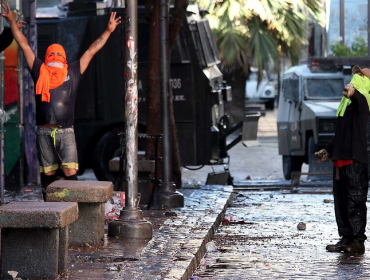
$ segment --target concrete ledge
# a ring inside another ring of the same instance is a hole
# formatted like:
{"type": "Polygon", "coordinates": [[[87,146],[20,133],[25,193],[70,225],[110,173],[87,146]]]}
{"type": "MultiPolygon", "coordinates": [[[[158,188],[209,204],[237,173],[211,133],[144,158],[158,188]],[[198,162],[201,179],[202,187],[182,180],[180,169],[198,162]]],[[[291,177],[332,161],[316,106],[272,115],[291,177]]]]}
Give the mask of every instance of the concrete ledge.
{"type": "Polygon", "coordinates": [[[112,182],[104,181],[80,181],[58,180],[48,186],[46,192],[46,201],[51,203],[60,202],[78,202],[79,216],[78,220],[70,225],[69,230],[69,245],[84,246],[87,244],[97,246],[103,243],[104,239],[105,211],[105,203],[113,196],[113,186],[112,182]]]}
{"type": "Polygon", "coordinates": [[[18,277],[25,279],[53,279],[57,278],[59,273],[66,273],[67,269],[68,239],[68,225],[78,218],[78,208],[76,203],[18,202],[11,202],[8,204],[0,207],[1,247],[1,279],[8,279],[12,278],[7,271],[18,271],[18,277]]]}
{"type": "Polygon", "coordinates": [[[0,207],[0,228],[63,228],[75,221],[78,217],[78,212],[77,203],[70,202],[68,203],[33,202],[11,202],[0,207]]]}
{"type": "Polygon", "coordinates": [[[105,203],[112,197],[113,193],[113,186],[112,182],[104,181],[80,181],[60,180],[55,181],[47,187],[46,194],[47,202],[75,202],[98,203],[105,203]]]}

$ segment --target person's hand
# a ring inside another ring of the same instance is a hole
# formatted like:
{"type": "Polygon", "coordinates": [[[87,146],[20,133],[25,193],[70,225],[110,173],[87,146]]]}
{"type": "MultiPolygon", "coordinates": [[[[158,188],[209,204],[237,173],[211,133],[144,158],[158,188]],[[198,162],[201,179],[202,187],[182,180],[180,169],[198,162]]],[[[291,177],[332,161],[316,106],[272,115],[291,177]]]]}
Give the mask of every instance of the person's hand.
{"type": "Polygon", "coordinates": [[[343,94],[344,96],[348,98],[352,97],[355,91],[355,89],[353,85],[352,84],[348,84],[344,87],[343,94]]]}
{"type": "Polygon", "coordinates": [[[19,29],[26,27],[25,25],[27,23],[23,21],[21,21],[22,13],[20,13],[16,21],[16,24],[19,29]]]}
{"type": "Polygon", "coordinates": [[[116,19],[116,12],[112,12],[110,18],[110,19],[107,26],[107,30],[112,33],[115,29],[121,22],[121,17],[117,17],[116,19]]]}
{"type": "Polygon", "coordinates": [[[324,149],[322,149],[319,151],[314,153],[315,157],[316,155],[318,159],[317,162],[317,164],[320,165],[322,161],[323,162],[327,161],[329,160],[329,156],[328,152],[324,149]]]}
{"type": "Polygon", "coordinates": [[[9,25],[14,21],[13,15],[9,6],[9,4],[2,4],[2,8],[3,10],[1,14],[2,18],[3,16],[5,20],[6,20],[9,25]]]}

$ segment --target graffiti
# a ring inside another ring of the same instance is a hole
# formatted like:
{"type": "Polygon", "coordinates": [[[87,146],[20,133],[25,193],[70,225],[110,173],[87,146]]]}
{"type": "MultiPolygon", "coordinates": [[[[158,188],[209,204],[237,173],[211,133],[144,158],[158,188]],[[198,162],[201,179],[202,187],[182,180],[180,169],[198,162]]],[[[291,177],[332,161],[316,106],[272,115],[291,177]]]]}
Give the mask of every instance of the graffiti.
{"type": "Polygon", "coordinates": [[[131,30],[131,20],[127,14],[126,13],[125,20],[125,28],[126,32],[132,31],[131,30]]]}

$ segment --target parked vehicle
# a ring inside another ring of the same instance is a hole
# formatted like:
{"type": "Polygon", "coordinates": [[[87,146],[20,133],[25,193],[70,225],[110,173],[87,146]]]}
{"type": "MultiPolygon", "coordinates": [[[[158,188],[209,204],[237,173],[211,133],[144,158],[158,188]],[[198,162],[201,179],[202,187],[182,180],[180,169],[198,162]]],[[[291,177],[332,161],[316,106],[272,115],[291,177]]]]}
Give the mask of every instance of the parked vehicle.
{"type": "Polygon", "coordinates": [[[351,65],[342,65],[347,61],[334,60],[330,63],[316,64],[321,61],[317,59],[312,59],[309,64],[292,67],[283,74],[280,95],[277,119],[277,123],[279,147],[279,153],[282,157],[283,172],[285,179],[291,179],[291,172],[296,171],[300,171],[303,163],[309,164],[309,172],[332,172],[332,162],[327,162],[317,166],[314,152],[324,147],[331,139],[334,135],[336,123],[336,111],[341,99],[344,85],[350,81],[351,75],[351,65]]]}
{"type": "Polygon", "coordinates": [[[258,69],[252,67],[250,70],[249,76],[245,86],[245,97],[246,103],[264,103],[267,109],[273,110],[275,106],[275,86],[273,82],[268,77],[266,71],[263,71],[263,76],[262,80],[258,85],[258,69]]]}

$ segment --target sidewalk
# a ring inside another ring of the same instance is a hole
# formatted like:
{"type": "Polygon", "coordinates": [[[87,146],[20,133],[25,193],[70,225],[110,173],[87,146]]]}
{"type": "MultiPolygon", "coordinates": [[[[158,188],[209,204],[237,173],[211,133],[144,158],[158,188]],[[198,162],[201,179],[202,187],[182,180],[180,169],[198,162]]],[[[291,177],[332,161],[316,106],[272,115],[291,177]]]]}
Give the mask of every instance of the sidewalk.
{"type": "MultiPolygon", "coordinates": [[[[227,206],[231,199],[232,186],[201,186],[192,188],[186,188],[179,190],[184,196],[185,206],[181,208],[177,208],[161,210],[143,210],[144,218],[153,224],[153,238],[149,240],[127,240],[105,236],[104,245],[98,248],[93,248],[86,243],[86,247],[70,248],[68,256],[68,270],[67,275],[63,275],[59,279],[79,280],[100,279],[136,279],[141,280],[168,279],[189,279],[206,250],[204,245],[213,238],[216,229],[220,223],[227,206]]],[[[5,203],[11,200],[32,201],[41,200],[41,194],[38,187],[27,187],[19,194],[6,193],[5,203]]]]}

